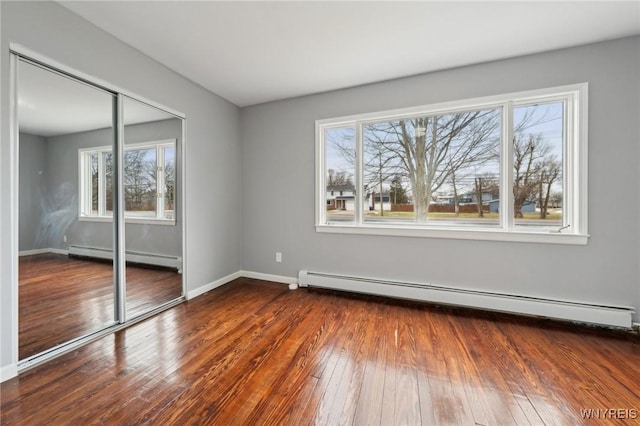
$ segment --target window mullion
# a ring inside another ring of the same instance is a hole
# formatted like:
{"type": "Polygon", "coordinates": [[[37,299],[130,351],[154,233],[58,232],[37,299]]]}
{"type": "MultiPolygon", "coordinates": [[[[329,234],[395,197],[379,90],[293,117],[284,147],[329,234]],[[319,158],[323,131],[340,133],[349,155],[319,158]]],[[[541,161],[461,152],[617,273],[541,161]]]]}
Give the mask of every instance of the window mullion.
{"type": "Polygon", "coordinates": [[[574,130],[574,111],[573,107],[575,101],[570,102],[566,99],[563,103],[563,115],[564,119],[563,126],[563,142],[564,140],[563,152],[562,171],[564,200],[563,201],[563,220],[562,227],[576,227],[571,231],[577,231],[579,227],[579,222],[575,214],[578,210],[579,206],[574,189],[573,180],[576,172],[575,167],[578,154],[574,149],[574,135],[578,133],[574,130]]]}
{"type": "Polygon", "coordinates": [[[500,155],[501,171],[500,202],[499,215],[500,213],[500,222],[503,229],[509,231],[513,229],[514,225],[514,198],[513,191],[514,169],[513,165],[514,155],[513,150],[514,130],[514,126],[513,122],[514,118],[514,107],[513,102],[509,101],[504,104],[503,109],[503,114],[502,147],[500,155]]]}
{"type": "Polygon", "coordinates": [[[319,160],[317,165],[316,178],[316,189],[317,193],[316,200],[317,205],[316,210],[316,224],[327,224],[326,205],[326,134],[325,136],[326,129],[322,127],[317,127],[316,130],[317,139],[316,144],[316,156],[319,160]]]}
{"type": "Polygon", "coordinates": [[[572,126],[569,131],[572,136],[570,141],[571,145],[571,155],[574,166],[573,175],[569,178],[573,179],[572,184],[574,195],[572,202],[575,213],[573,219],[575,222],[573,231],[582,234],[587,234],[588,206],[588,163],[587,159],[588,151],[588,98],[587,87],[585,83],[571,98],[572,104],[572,126]]]}

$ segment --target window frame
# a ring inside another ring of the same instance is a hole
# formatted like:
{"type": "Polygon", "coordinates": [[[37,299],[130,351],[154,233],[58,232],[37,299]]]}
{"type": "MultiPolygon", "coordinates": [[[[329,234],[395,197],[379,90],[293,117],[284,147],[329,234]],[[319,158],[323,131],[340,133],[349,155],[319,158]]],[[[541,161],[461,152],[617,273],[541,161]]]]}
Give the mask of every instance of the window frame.
{"type": "Polygon", "coordinates": [[[589,238],[587,223],[588,206],[587,173],[588,121],[588,82],[569,85],[532,90],[377,112],[316,120],[315,125],[315,193],[315,232],[330,233],[437,238],[586,245],[589,238]],[[421,116],[448,114],[487,108],[502,108],[501,146],[500,155],[500,198],[508,208],[501,208],[499,225],[490,227],[470,227],[406,223],[365,223],[363,212],[363,190],[356,191],[354,222],[328,222],[326,214],[326,153],[324,136],[327,130],[351,127],[355,130],[355,156],[354,179],[356,188],[362,188],[363,166],[363,149],[362,126],[367,123],[421,116]],[[524,229],[515,225],[513,214],[513,113],[515,108],[536,103],[559,101],[564,101],[563,128],[563,227],[556,230],[540,229],[524,229]]]}
{"type": "MultiPolygon", "coordinates": [[[[78,150],[79,178],[79,191],[78,220],[83,221],[108,222],[113,221],[113,214],[107,214],[106,197],[106,172],[103,165],[105,155],[113,152],[113,146],[100,146],[98,147],[81,148],[78,150]],[[92,190],[90,157],[97,154],[98,166],[98,214],[87,214],[86,212],[92,212],[92,190]]],[[[176,226],[175,213],[173,219],[165,219],[165,194],[164,190],[165,184],[164,168],[166,148],[173,148],[177,156],[177,138],[128,144],[124,145],[124,152],[138,150],[155,149],[156,153],[156,206],[155,217],[146,217],[128,216],[126,210],[124,213],[125,223],[154,224],[176,226]]]]}

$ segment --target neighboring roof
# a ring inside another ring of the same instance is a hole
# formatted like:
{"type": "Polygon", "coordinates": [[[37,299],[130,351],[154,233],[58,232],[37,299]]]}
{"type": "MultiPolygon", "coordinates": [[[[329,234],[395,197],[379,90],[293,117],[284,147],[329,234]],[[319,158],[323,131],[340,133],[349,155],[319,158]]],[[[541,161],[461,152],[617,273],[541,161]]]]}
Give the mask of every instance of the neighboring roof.
{"type": "MultiPolygon", "coordinates": [[[[386,192],[388,193],[382,193],[383,200],[388,200],[390,197],[390,193],[386,192]]],[[[378,200],[380,199],[380,193],[375,193],[375,199],[378,200]]],[[[371,198],[371,193],[367,193],[365,199],[368,200],[371,198]]]]}
{"type": "Polygon", "coordinates": [[[355,186],[351,184],[351,185],[346,184],[348,185],[327,185],[326,190],[329,191],[355,191],[355,186]]]}

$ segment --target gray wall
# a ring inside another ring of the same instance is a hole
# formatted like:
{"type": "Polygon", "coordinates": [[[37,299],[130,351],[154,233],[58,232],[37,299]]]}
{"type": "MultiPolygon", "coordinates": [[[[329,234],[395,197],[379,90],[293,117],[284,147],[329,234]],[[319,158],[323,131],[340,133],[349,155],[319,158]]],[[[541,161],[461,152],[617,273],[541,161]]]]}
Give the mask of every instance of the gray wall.
{"type": "Polygon", "coordinates": [[[20,185],[19,210],[20,214],[19,231],[19,250],[23,251],[44,248],[48,248],[48,242],[38,236],[38,228],[42,218],[42,197],[47,191],[46,140],[42,137],[21,132],[19,136],[19,177],[20,185]]]}
{"type": "MultiPolygon", "coordinates": [[[[239,110],[234,105],[171,71],[53,2],[4,2],[0,3],[1,12],[0,67],[1,118],[0,149],[0,200],[10,200],[10,183],[9,90],[9,43],[13,42],[52,58],[59,62],[141,96],[187,114],[187,133],[185,166],[187,190],[186,194],[186,269],[187,291],[194,289],[228,275],[241,269],[241,196],[241,155],[239,139],[239,110]]],[[[15,348],[12,338],[16,329],[13,301],[14,291],[11,275],[14,260],[11,256],[10,202],[0,203],[0,368],[12,365],[15,348]]]]}
{"type": "Polygon", "coordinates": [[[438,72],[381,83],[245,108],[241,113],[243,175],[243,269],[293,277],[301,269],[424,282],[483,290],[605,304],[633,305],[640,311],[639,260],[639,147],[640,38],[636,37],[438,72]],[[591,237],[587,246],[572,246],[441,239],[325,234],[314,232],[314,121],[318,119],[577,83],[589,82],[589,230],[591,237]],[[275,251],[283,252],[283,263],[275,263],[275,251]]]}

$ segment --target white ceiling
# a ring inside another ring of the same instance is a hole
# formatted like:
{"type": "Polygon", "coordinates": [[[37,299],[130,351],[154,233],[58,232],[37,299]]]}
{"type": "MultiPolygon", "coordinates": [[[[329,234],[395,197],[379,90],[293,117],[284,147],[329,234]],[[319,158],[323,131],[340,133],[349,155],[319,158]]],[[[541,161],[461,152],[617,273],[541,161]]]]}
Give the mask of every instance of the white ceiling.
{"type": "Polygon", "coordinates": [[[590,1],[489,2],[485,1],[294,2],[130,1],[61,1],[62,5],[170,68],[241,107],[281,99],[359,85],[427,72],[621,37],[640,33],[640,1],[590,1]]]}
{"type": "MultiPolygon", "coordinates": [[[[104,91],[26,62],[20,61],[18,65],[18,119],[20,132],[47,137],[55,136],[112,127],[112,115],[113,95],[104,91]]],[[[169,114],[129,98],[125,98],[123,110],[125,124],[134,124],[168,119],[173,117],[169,114]]]]}

